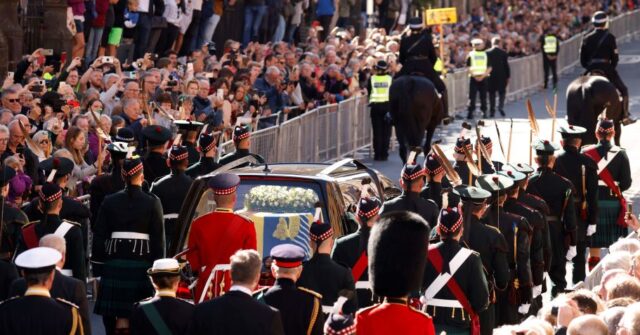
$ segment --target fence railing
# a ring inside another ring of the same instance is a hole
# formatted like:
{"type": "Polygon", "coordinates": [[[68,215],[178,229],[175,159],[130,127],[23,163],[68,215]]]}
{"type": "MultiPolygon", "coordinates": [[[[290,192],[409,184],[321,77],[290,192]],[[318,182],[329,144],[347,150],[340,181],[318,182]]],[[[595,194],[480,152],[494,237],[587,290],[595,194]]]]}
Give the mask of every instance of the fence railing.
{"type": "MultiPolygon", "coordinates": [[[[252,134],[251,151],[264,157],[270,162],[322,162],[334,160],[353,155],[360,149],[370,145],[372,138],[366,95],[348,99],[339,103],[320,107],[273,127],[259,130],[252,134]]],[[[512,75],[507,92],[507,100],[516,100],[531,94],[541,88],[543,81],[542,55],[538,54],[509,60],[512,75]]],[[[445,80],[448,90],[449,107],[453,111],[459,111],[467,107],[468,99],[469,79],[467,69],[462,69],[449,74],[445,80]]],[[[614,17],[610,23],[610,30],[621,42],[640,32],[640,9],[614,17]]],[[[580,33],[561,43],[558,59],[558,73],[563,73],[571,69],[579,63],[579,51],[584,33],[580,33]]],[[[228,153],[233,150],[231,141],[222,145],[228,153]]]]}

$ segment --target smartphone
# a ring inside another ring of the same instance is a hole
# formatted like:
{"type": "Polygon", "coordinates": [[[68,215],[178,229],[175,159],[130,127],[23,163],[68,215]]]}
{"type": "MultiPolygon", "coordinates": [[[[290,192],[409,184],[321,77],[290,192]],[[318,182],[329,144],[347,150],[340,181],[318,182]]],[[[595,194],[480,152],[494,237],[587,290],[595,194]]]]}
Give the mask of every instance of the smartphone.
{"type": "Polygon", "coordinates": [[[205,78],[210,79],[214,78],[214,73],[210,72],[206,72],[208,73],[205,73],[205,78]]]}
{"type": "Polygon", "coordinates": [[[67,52],[65,51],[64,50],[61,54],[60,58],[60,62],[61,64],[65,64],[67,59],[67,52]]]}
{"type": "Polygon", "coordinates": [[[42,86],[46,86],[46,81],[44,80],[39,80],[37,84],[38,85],[42,86]]]}
{"type": "Polygon", "coordinates": [[[13,81],[14,77],[14,72],[8,72],[7,74],[7,78],[13,81]]]}
{"type": "Polygon", "coordinates": [[[194,69],[193,64],[194,63],[187,63],[187,72],[193,72],[194,69]]]}
{"type": "Polygon", "coordinates": [[[633,212],[632,207],[632,203],[627,203],[627,207],[626,216],[625,214],[626,219],[630,218],[630,217],[633,212]]]}
{"type": "Polygon", "coordinates": [[[25,149],[23,145],[18,145],[16,148],[16,153],[22,155],[24,153],[25,149]]]}
{"type": "Polygon", "coordinates": [[[103,63],[107,63],[112,64],[114,61],[113,57],[111,56],[103,56],[103,63]]]}
{"type": "Polygon", "coordinates": [[[41,53],[44,56],[52,56],[53,54],[53,49],[43,49],[41,53]]]}
{"type": "Polygon", "coordinates": [[[221,100],[224,99],[224,90],[222,89],[217,89],[217,93],[216,91],[217,98],[221,100]]]}

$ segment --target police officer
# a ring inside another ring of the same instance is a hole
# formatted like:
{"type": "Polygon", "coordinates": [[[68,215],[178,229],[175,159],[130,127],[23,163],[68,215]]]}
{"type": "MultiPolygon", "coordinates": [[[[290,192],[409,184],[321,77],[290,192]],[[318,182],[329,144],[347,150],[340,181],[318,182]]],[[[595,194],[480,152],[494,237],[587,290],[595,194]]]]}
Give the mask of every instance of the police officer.
{"type": "Polygon", "coordinates": [[[452,192],[459,197],[462,204],[463,221],[464,225],[463,238],[461,244],[466,247],[479,253],[481,257],[489,291],[489,305],[486,310],[479,312],[479,316],[482,335],[491,335],[496,324],[496,291],[502,291],[506,289],[509,281],[509,264],[507,260],[508,247],[505,238],[500,232],[498,228],[483,223],[482,219],[486,211],[491,193],[477,187],[463,185],[454,188],[452,192]]]}
{"type": "Polygon", "coordinates": [[[506,51],[501,48],[501,40],[499,36],[495,36],[491,40],[492,47],[487,51],[488,60],[492,65],[492,69],[488,87],[489,97],[490,116],[495,117],[496,107],[495,101],[497,92],[498,98],[498,110],[502,117],[506,115],[503,108],[506,95],[506,91],[510,78],[510,66],[508,60],[508,55],[506,51]]]}
{"type": "Polygon", "coordinates": [[[428,246],[429,225],[420,216],[410,212],[405,211],[386,214],[372,227],[371,234],[368,244],[368,261],[370,280],[374,293],[380,298],[382,302],[358,311],[356,315],[356,334],[383,334],[435,334],[432,318],[414,308],[408,304],[409,293],[419,290],[423,284],[422,280],[425,270],[428,246]],[[398,246],[398,241],[402,241],[402,247],[398,246]]]}
{"type": "Polygon", "coordinates": [[[463,230],[463,218],[457,207],[443,208],[440,213],[436,229],[441,241],[429,248],[427,264],[423,281],[425,300],[425,311],[434,317],[435,335],[444,332],[448,334],[470,333],[470,329],[475,326],[479,328],[479,313],[485,310],[489,304],[489,297],[488,286],[483,269],[480,255],[476,252],[464,247],[460,243],[463,230]],[[444,273],[451,276],[450,281],[454,281],[460,290],[453,290],[451,285],[437,279],[444,273]],[[444,271],[444,264],[448,265],[448,273],[444,271]]]}
{"type": "Polygon", "coordinates": [[[306,334],[319,335],[323,334],[324,316],[322,312],[321,303],[322,296],[314,291],[298,286],[297,282],[302,272],[303,267],[302,262],[305,256],[304,250],[299,246],[292,244],[281,244],[273,248],[270,253],[273,259],[272,268],[276,281],[274,285],[263,293],[259,299],[280,311],[285,334],[306,334]]]}
{"type": "Polygon", "coordinates": [[[156,180],[170,173],[170,169],[166,159],[167,143],[171,138],[171,131],[164,127],[158,125],[146,126],[142,131],[143,136],[147,143],[147,150],[143,161],[144,167],[144,172],[145,180],[150,184],[156,180]]]}
{"type": "MultiPolygon", "coordinates": [[[[322,297],[322,309],[325,314],[331,313],[334,304],[340,295],[346,295],[345,291],[355,293],[355,287],[354,280],[350,271],[342,265],[331,259],[330,254],[334,245],[333,230],[330,224],[316,222],[310,226],[310,243],[311,247],[314,252],[312,258],[304,264],[302,273],[297,282],[298,286],[307,288],[319,293],[322,297]]],[[[352,308],[354,312],[356,308],[352,308]]]]}
{"type": "Polygon", "coordinates": [[[177,219],[185,198],[193,181],[190,177],[184,173],[188,165],[189,153],[186,146],[174,145],[170,148],[168,161],[171,169],[171,173],[161,178],[152,184],[150,191],[160,199],[163,208],[165,228],[165,243],[169,251],[173,241],[177,234],[176,229],[177,219]]]}
{"type": "Polygon", "coordinates": [[[146,272],[154,260],[165,257],[164,225],[161,200],[141,188],[144,182],[143,163],[137,155],[123,160],[122,175],[126,185],[125,189],[105,197],[99,211],[95,226],[92,253],[92,261],[103,265],[100,283],[94,313],[102,315],[107,335],[118,329],[123,330],[129,328],[128,321],[131,315],[133,304],[152,295],[153,291],[146,272]]]}
{"type": "Polygon", "coordinates": [[[84,282],[87,278],[86,265],[86,255],[81,226],[77,223],[61,219],[59,215],[62,207],[62,189],[56,184],[48,182],[44,184],[39,192],[38,207],[42,209],[43,215],[39,222],[34,222],[23,227],[21,236],[19,237],[16,253],[18,254],[28,249],[37,247],[39,242],[40,238],[48,234],[54,234],[65,238],[67,247],[66,260],[63,274],[74,277],[84,282]]]}
{"type": "Polygon", "coordinates": [[[527,314],[530,307],[532,286],[530,262],[530,242],[529,237],[532,232],[529,224],[524,217],[506,212],[504,206],[507,196],[506,191],[514,186],[512,179],[498,174],[488,174],[479,177],[476,184],[482,188],[492,193],[492,204],[486,219],[488,223],[497,226],[507,242],[508,250],[507,258],[510,270],[510,279],[506,290],[498,292],[496,307],[496,325],[513,324],[520,322],[520,314],[527,314]]]}
{"type": "Polygon", "coordinates": [[[37,247],[26,251],[16,257],[15,263],[22,271],[26,280],[28,287],[23,297],[15,297],[0,303],[0,333],[5,334],[65,334],[80,335],[84,334],[83,325],[79,311],[77,306],[60,298],[52,299],[50,293],[54,278],[55,265],[62,259],[62,255],[56,250],[48,247],[37,247]]]}
{"type": "Polygon", "coordinates": [[[608,31],[608,18],[606,12],[598,11],[592,17],[591,21],[595,29],[584,37],[580,51],[580,62],[582,66],[588,73],[595,70],[602,72],[618,90],[623,100],[623,124],[627,125],[636,121],[629,117],[629,103],[628,90],[626,86],[623,82],[616,69],[619,59],[618,49],[615,36],[608,31]]]}
{"type": "Polygon", "coordinates": [[[484,40],[475,37],[471,42],[473,50],[468,54],[466,62],[469,73],[469,101],[467,119],[473,119],[476,107],[476,98],[479,93],[480,98],[481,108],[483,117],[487,118],[487,107],[486,103],[488,84],[488,78],[491,71],[491,65],[487,54],[484,50],[484,40]]]}
{"type": "Polygon", "coordinates": [[[5,165],[0,170],[3,173],[0,176],[0,201],[2,201],[2,210],[0,219],[0,233],[1,237],[0,242],[0,260],[4,260],[9,261],[13,258],[13,254],[16,248],[18,238],[22,228],[28,221],[26,214],[19,209],[8,204],[5,199],[9,191],[9,182],[16,174],[15,170],[5,165]]]}
{"type": "Polygon", "coordinates": [[[439,209],[442,207],[442,196],[443,180],[446,185],[450,185],[445,175],[445,171],[437,157],[434,153],[429,153],[426,157],[424,163],[424,167],[426,179],[426,184],[420,194],[422,198],[434,201],[439,209]]]}
{"type": "Polygon", "coordinates": [[[183,135],[182,136],[182,143],[187,149],[189,155],[188,160],[188,166],[191,166],[197,162],[200,158],[200,154],[197,149],[197,140],[199,136],[200,130],[203,128],[204,124],[200,122],[188,120],[177,120],[173,122],[177,126],[179,134],[183,135]]]}
{"type": "Polygon", "coordinates": [[[599,141],[597,145],[583,148],[583,153],[598,164],[598,211],[597,228],[592,240],[589,267],[595,266],[600,261],[600,248],[607,248],[621,237],[627,235],[627,230],[624,219],[626,211],[626,201],[621,193],[628,189],[632,182],[629,159],[626,153],[625,149],[615,146],[612,141],[615,136],[615,128],[612,120],[604,119],[599,121],[596,131],[596,136],[599,141]],[[601,168],[602,159],[606,159],[608,163],[601,168]]]}
{"type": "Polygon", "coordinates": [[[549,71],[551,71],[553,88],[555,90],[557,86],[557,59],[559,51],[560,46],[559,39],[552,28],[549,27],[545,29],[545,33],[540,36],[540,42],[542,53],[543,61],[544,79],[543,81],[544,85],[544,89],[547,89],[547,84],[549,75],[549,71]]]}
{"type": "Polygon", "coordinates": [[[372,124],[373,138],[374,160],[387,160],[391,134],[391,124],[387,118],[387,113],[389,113],[389,89],[392,82],[392,78],[387,72],[388,66],[387,62],[383,60],[379,60],[375,66],[375,74],[370,77],[367,85],[369,96],[370,115],[372,124]]]}
{"type": "Polygon", "coordinates": [[[530,235],[530,262],[532,287],[531,290],[531,304],[528,315],[535,315],[541,306],[541,301],[535,301],[541,296],[545,269],[544,248],[543,233],[546,222],[542,213],[518,201],[518,197],[521,192],[521,183],[525,182],[527,176],[523,173],[519,172],[510,165],[506,165],[498,174],[511,179],[515,184],[506,190],[507,199],[504,203],[503,207],[506,212],[524,217],[530,225],[532,231],[530,235]]]}
{"type": "Polygon", "coordinates": [[[598,167],[596,163],[585,155],[580,153],[580,149],[582,141],[581,136],[586,133],[586,129],[581,127],[570,125],[566,126],[562,125],[559,129],[562,139],[563,152],[558,155],[553,169],[553,171],[571,181],[574,188],[574,197],[576,213],[577,231],[577,254],[573,261],[573,280],[574,284],[585,279],[586,259],[586,251],[589,237],[595,234],[598,214],[597,198],[598,200],[598,167]]]}
{"type": "Polygon", "coordinates": [[[566,287],[566,261],[571,261],[576,255],[576,214],[573,196],[573,186],[569,180],[553,172],[552,168],[555,161],[554,151],[558,150],[556,145],[546,140],[540,140],[534,146],[536,153],[537,170],[529,179],[527,191],[545,200],[550,210],[550,214],[547,218],[552,251],[549,275],[554,285],[552,289],[552,296],[562,293],[566,287]]]}
{"type": "Polygon", "coordinates": [[[196,178],[214,171],[221,166],[215,160],[218,148],[217,147],[219,139],[219,134],[214,134],[204,133],[199,136],[197,149],[200,155],[200,158],[198,162],[192,165],[186,170],[186,174],[192,178],[196,178]]]}
{"type": "Polygon", "coordinates": [[[219,160],[220,165],[225,165],[239,159],[247,156],[251,154],[250,151],[251,143],[250,139],[251,135],[250,131],[249,126],[239,126],[235,126],[233,133],[233,141],[235,148],[235,152],[228,154],[223,157],[219,160]]]}
{"type": "Polygon", "coordinates": [[[152,267],[147,271],[155,289],[155,296],[136,303],[133,310],[131,320],[131,335],[141,334],[186,334],[191,323],[194,310],[193,304],[182,299],[176,298],[176,293],[180,279],[180,267],[177,260],[172,258],[155,260],[152,267]]]}
{"type": "Polygon", "coordinates": [[[438,207],[434,201],[421,198],[420,193],[425,183],[425,172],[422,165],[413,163],[407,163],[402,171],[400,182],[403,192],[401,195],[384,203],[382,210],[382,214],[394,211],[411,211],[421,216],[426,221],[431,224],[436,223],[438,212],[438,207]]]}
{"type": "Polygon", "coordinates": [[[358,208],[356,214],[359,225],[359,229],[353,233],[340,238],[336,241],[331,258],[337,262],[350,268],[356,289],[358,308],[370,306],[373,302],[373,297],[370,284],[368,280],[368,266],[367,245],[371,228],[379,218],[379,214],[381,203],[379,199],[375,197],[362,197],[359,201],[358,208]]]}
{"type": "Polygon", "coordinates": [[[448,114],[447,98],[446,93],[446,85],[434,69],[434,66],[437,62],[437,57],[430,29],[424,29],[422,18],[418,17],[410,18],[408,22],[411,34],[402,38],[400,42],[400,48],[398,61],[402,66],[396,77],[418,73],[429,79],[434,85],[440,94],[443,95],[443,100],[445,114],[448,114]]]}

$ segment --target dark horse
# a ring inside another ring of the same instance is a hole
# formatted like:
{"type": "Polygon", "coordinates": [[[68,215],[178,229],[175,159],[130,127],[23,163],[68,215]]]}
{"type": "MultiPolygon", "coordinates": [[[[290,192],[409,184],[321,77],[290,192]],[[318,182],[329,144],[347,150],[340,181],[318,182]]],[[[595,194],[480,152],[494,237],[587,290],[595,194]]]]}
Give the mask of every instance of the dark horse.
{"type": "Polygon", "coordinates": [[[407,148],[414,147],[422,147],[425,153],[430,152],[431,142],[436,127],[442,120],[445,116],[444,109],[441,99],[437,92],[433,83],[428,79],[424,77],[416,75],[406,75],[393,80],[390,90],[390,111],[393,119],[393,123],[396,130],[396,136],[399,143],[399,154],[404,163],[406,162],[407,148]],[[425,131],[427,135],[425,141],[425,131]]]}
{"type": "Polygon", "coordinates": [[[598,117],[606,107],[606,117],[614,121],[615,127],[615,144],[619,145],[621,133],[622,105],[620,98],[615,86],[606,78],[602,76],[593,74],[578,77],[567,87],[567,109],[568,123],[586,128],[587,132],[583,137],[583,145],[597,143],[595,132],[598,117]]]}

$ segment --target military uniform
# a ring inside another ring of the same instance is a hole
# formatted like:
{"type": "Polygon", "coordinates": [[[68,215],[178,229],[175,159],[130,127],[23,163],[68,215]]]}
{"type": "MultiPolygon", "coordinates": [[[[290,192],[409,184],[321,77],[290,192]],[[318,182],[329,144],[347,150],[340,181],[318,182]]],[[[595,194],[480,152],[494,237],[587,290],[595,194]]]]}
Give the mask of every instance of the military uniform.
{"type": "Polygon", "coordinates": [[[448,185],[450,184],[444,175],[444,170],[434,153],[430,153],[426,156],[424,165],[425,173],[428,176],[426,184],[422,191],[420,192],[420,196],[425,199],[434,201],[439,209],[442,207],[442,190],[443,184],[448,185]],[[439,182],[435,180],[435,175],[441,175],[441,179],[439,182]]]}
{"type": "Polygon", "coordinates": [[[167,163],[167,159],[164,148],[165,144],[171,139],[171,131],[168,129],[157,125],[145,127],[142,133],[148,144],[146,155],[143,161],[144,167],[144,176],[146,181],[150,184],[156,180],[170,173],[170,169],[167,163]],[[153,149],[155,148],[161,148],[159,152],[153,149]]]}
{"type": "Polygon", "coordinates": [[[9,261],[0,260],[0,301],[4,300],[13,295],[9,295],[11,286],[14,281],[19,278],[17,270],[14,264],[9,261]]]}
{"type": "MultiPolygon", "coordinates": [[[[266,304],[279,310],[281,314],[282,322],[285,334],[302,334],[319,335],[323,334],[324,317],[322,310],[321,295],[309,289],[298,286],[294,280],[286,278],[277,278],[274,285],[263,293],[259,299],[265,302],[266,304]]],[[[305,255],[304,251],[301,247],[291,244],[282,244],[273,248],[270,254],[274,261],[275,265],[281,268],[294,268],[302,266],[302,260],[305,255]]]]}
{"type": "MultiPolygon", "coordinates": [[[[597,204],[598,194],[598,185],[597,166],[595,162],[579,152],[577,147],[570,145],[565,145],[563,152],[558,155],[553,169],[555,173],[568,179],[573,185],[573,192],[576,212],[577,232],[577,254],[573,261],[573,282],[577,283],[585,279],[586,257],[586,251],[590,237],[595,231],[598,215],[598,208],[597,204]]],[[[574,126],[563,127],[562,126],[559,130],[565,140],[573,138],[579,137],[586,132],[585,128],[574,126]]]]}
{"type": "Polygon", "coordinates": [[[200,157],[200,153],[198,152],[196,143],[189,140],[191,138],[190,134],[198,134],[204,125],[202,122],[193,121],[189,120],[175,120],[174,123],[177,127],[179,132],[181,135],[183,140],[182,143],[186,148],[188,153],[188,165],[190,166],[194,164],[198,161],[200,157]]]}
{"type": "MultiPolygon", "coordinates": [[[[478,253],[463,247],[456,239],[449,237],[444,237],[441,242],[429,247],[428,260],[423,281],[423,288],[425,288],[425,311],[432,315],[437,335],[444,330],[448,334],[469,334],[469,330],[474,327],[479,331],[480,323],[478,314],[486,309],[489,304],[489,295],[488,286],[483,269],[481,259],[478,253]],[[453,276],[446,282],[441,282],[438,278],[444,273],[453,276]]],[[[463,219],[456,207],[441,210],[438,226],[440,233],[453,234],[459,233],[463,225],[463,219]]]]}
{"type": "Polygon", "coordinates": [[[374,160],[387,160],[391,134],[391,123],[386,116],[390,112],[389,105],[389,89],[392,83],[392,78],[387,72],[388,65],[384,60],[379,60],[375,68],[377,73],[370,77],[367,86],[369,97],[370,115],[372,124],[373,136],[373,140],[374,160]]]}
{"type": "MultiPolygon", "coordinates": [[[[472,156],[473,148],[470,139],[462,136],[456,139],[454,149],[454,153],[455,161],[453,167],[456,172],[460,177],[463,183],[469,183],[469,185],[473,185],[475,183],[476,177],[469,168],[465,159],[465,149],[472,156]]],[[[470,160],[473,161],[473,157],[470,157],[470,160]]]]}
{"type": "Polygon", "coordinates": [[[396,211],[410,211],[419,215],[430,224],[433,225],[437,219],[438,208],[435,202],[421,198],[419,192],[411,192],[410,190],[412,183],[416,182],[420,179],[424,180],[425,170],[420,164],[406,164],[402,173],[402,179],[405,185],[403,193],[399,196],[384,203],[382,210],[382,213],[386,213],[396,211]]]}
{"type": "Polygon", "coordinates": [[[543,60],[544,80],[543,80],[545,90],[547,87],[547,83],[549,75],[551,71],[553,87],[555,89],[557,86],[558,77],[557,74],[557,58],[559,51],[560,46],[559,39],[556,35],[548,31],[546,34],[540,36],[540,42],[542,53],[543,60]]]}
{"type": "MultiPolygon", "coordinates": [[[[490,164],[491,157],[484,157],[484,154],[482,154],[481,167],[482,174],[492,174],[502,170],[503,163],[496,161],[491,161],[490,164]]],[[[481,135],[480,140],[490,155],[492,154],[492,150],[493,144],[491,138],[487,136],[481,135]]],[[[475,145],[478,146],[478,144],[475,145]]]]}
{"type": "Polygon", "coordinates": [[[190,166],[186,171],[187,175],[194,179],[200,176],[205,175],[212,172],[221,166],[220,164],[216,163],[214,157],[207,157],[207,154],[212,152],[216,147],[218,143],[219,137],[216,135],[205,133],[201,134],[198,140],[198,146],[201,152],[201,156],[198,162],[190,166]]]}
{"type": "MultiPolygon", "coordinates": [[[[542,166],[530,177],[527,189],[528,192],[545,200],[550,209],[550,214],[547,219],[549,223],[549,232],[552,249],[551,263],[549,275],[554,285],[552,292],[553,296],[564,291],[566,284],[565,276],[566,272],[566,259],[570,258],[576,247],[576,213],[572,190],[573,186],[570,181],[554,172],[548,167],[542,166]]],[[[535,147],[538,157],[551,156],[557,148],[548,141],[540,141],[535,147]]]]}
{"type": "Polygon", "coordinates": [[[248,126],[236,126],[233,132],[233,136],[234,144],[236,148],[235,152],[226,155],[219,160],[219,165],[225,165],[242,158],[251,155],[249,149],[239,148],[239,145],[244,141],[249,139],[251,134],[248,126]]]}
{"type": "Polygon", "coordinates": [[[28,223],[29,221],[25,213],[19,209],[6,203],[4,197],[0,197],[0,201],[2,202],[2,239],[0,242],[0,260],[10,260],[12,257],[17,245],[17,241],[19,237],[22,227],[28,223]]]}
{"type": "MultiPolygon", "coordinates": [[[[165,228],[165,242],[167,250],[171,250],[171,246],[177,234],[176,229],[177,221],[183,202],[187,195],[193,181],[189,176],[187,176],[182,168],[173,168],[170,174],[163,177],[153,183],[150,191],[160,199],[163,209],[165,228]]],[[[189,154],[186,147],[174,145],[169,152],[169,160],[174,164],[180,164],[188,159],[189,154]]]]}

